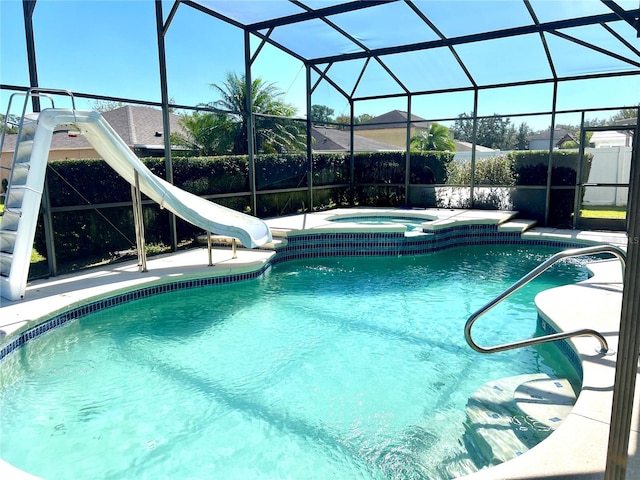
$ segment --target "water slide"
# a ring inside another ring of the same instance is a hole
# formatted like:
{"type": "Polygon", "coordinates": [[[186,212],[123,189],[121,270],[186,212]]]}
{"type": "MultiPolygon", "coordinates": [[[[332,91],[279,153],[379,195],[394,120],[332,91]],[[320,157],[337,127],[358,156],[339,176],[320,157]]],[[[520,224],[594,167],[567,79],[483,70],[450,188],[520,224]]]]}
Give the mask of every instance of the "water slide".
{"type": "Polygon", "coordinates": [[[23,123],[10,175],[4,213],[0,229],[0,295],[9,300],[24,298],[32,248],[45,177],[46,166],[54,130],[79,131],[110,166],[130,184],[135,184],[137,172],[140,191],[169,211],[188,222],[210,232],[239,239],[245,247],[256,248],[271,241],[271,234],[268,227],[262,220],[219,205],[180,189],[153,174],[139,159],[98,112],[51,108],[44,110],[29,124],[23,123]]]}

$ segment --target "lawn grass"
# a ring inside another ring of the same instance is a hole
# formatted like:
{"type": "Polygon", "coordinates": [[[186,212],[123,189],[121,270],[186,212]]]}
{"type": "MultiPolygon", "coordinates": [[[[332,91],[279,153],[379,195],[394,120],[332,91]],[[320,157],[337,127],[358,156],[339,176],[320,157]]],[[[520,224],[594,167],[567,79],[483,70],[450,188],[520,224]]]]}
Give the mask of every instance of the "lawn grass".
{"type": "Polygon", "coordinates": [[[616,219],[626,219],[626,206],[617,207],[615,206],[591,206],[586,208],[581,209],[580,214],[582,218],[616,219]]]}

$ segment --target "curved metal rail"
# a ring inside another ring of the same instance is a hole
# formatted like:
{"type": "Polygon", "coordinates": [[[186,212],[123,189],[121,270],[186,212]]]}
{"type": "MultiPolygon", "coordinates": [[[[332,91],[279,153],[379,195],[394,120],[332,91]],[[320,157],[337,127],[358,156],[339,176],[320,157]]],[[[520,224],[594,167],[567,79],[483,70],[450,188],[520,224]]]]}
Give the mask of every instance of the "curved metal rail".
{"type": "Polygon", "coordinates": [[[564,339],[576,336],[590,335],[596,337],[601,345],[601,353],[606,353],[609,345],[603,335],[593,329],[583,329],[546,335],[525,340],[488,347],[481,346],[474,342],[471,335],[471,330],[476,320],[506,298],[540,275],[558,261],[566,258],[604,253],[611,253],[621,261],[623,272],[623,279],[626,262],[626,254],[624,250],[614,245],[601,245],[565,250],[552,256],[519,280],[506,290],[474,313],[469,317],[465,325],[465,338],[470,347],[481,353],[492,353],[564,339]]]}

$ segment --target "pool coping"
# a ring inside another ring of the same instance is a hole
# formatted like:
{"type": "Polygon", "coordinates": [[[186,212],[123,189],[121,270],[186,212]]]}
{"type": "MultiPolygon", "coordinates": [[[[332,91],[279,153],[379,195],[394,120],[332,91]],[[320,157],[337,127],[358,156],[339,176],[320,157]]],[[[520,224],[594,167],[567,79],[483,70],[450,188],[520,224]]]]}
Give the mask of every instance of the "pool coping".
{"type": "MultiPolygon", "coordinates": [[[[117,264],[45,280],[34,281],[27,288],[26,299],[14,302],[2,300],[0,328],[8,334],[2,343],[46,318],[74,307],[131,290],[202,278],[214,278],[237,274],[260,274],[275,260],[276,250],[286,248],[290,239],[305,235],[337,235],[381,232],[402,235],[406,228],[398,225],[364,225],[331,222],[331,217],[343,215],[388,215],[426,217],[425,235],[448,232],[451,227],[493,225],[498,232],[510,232],[524,243],[552,242],[573,246],[603,243],[626,245],[626,236],[617,233],[535,228],[534,222],[514,218],[517,212],[484,211],[441,209],[339,209],[267,220],[275,239],[270,249],[254,250],[239,249],[237,258],[230,258],[229,248],[214,249],[214,266],[208,268],[206,249],[201,248],[149,258],[147,272],[140,272],[136,262],[117,264]]],[[[506,478],[531,478],[531,472],[555,478],[586,478],[589,474],[599,479],[604,471],[615,362],[615,355],[602,358],[595,353],[593,338],[577,338],[568,341],[580,357],[583,369],[583,387],[572,413],[548,439],[517,458],[467,476],[469,480],[490,480],[506,478]],[[595,436],[585,435],[586,431],[595,432],[595,436]]],[[[589,266],[594,275],[588,281],[544,291],[535,298],[541,316],[555,329],[593,328],[604,331],[612,349],[616,350],[621,296],[620,276],[612,262],[597,262],[589,266]],[[576,308],[588,324],[574,322],[576,308]]],[[[15,468],[0,459],[0,473],[10,474],[12,478],[39,478],[15,468]]],[[[638,438],[638,401],[640,396],[637,388],[630,452],[635,452],[638,438]]],[[[629,471],[640,477],[640,459],[637,454],[629,457],[629,471]]]]}

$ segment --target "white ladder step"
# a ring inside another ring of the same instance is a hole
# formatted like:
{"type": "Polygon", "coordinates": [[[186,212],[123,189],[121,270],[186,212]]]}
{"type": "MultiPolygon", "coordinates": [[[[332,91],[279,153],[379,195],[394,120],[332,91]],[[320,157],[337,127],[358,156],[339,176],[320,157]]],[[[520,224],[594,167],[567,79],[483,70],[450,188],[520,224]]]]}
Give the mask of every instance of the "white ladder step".
{"type": "Polygon", "coordinates": [[[16,165],[25,163],[29,163],[33,147],[33,140],[21,140],[18,145],[14,164],[16,165]]]}
{"type": "Polygon", "coordinates": [[[21,164],[15,164],[13,169],[11,171],[10,178],[9,182],[11,186],[15,186],[27,184],[26,183],[29,172],[30,164],[28,163],[23,163],[21,164]]]}
{"type": "Polygon", "coordinates": [[[5,198],[5,209],[21,209],[24,196],[25,188],[19,188],[22,186],[16,185],[12,185],[12,187],[5,198]]]}
{"type": "Polygon", "coordinates": [[[4,276],[8,276],[11,269],[12,259],[13,261],[13,255],[9,253],[0,252],[0,275],[4,276]]]}
{"type": "Polygon", "coordinates": [[[19,222],[21,217],[21,210],[17,209],[13,209],[5,208],[2,217],[1,229],[4,231],[17,231],[19,222]]]}
{"type": "Polygon", "coordinates": [[[17,238],[17,232],[11,231],[0,230],[0,251],[7,253],[12,253],[15,246],[16,236],[17,238]]]}

